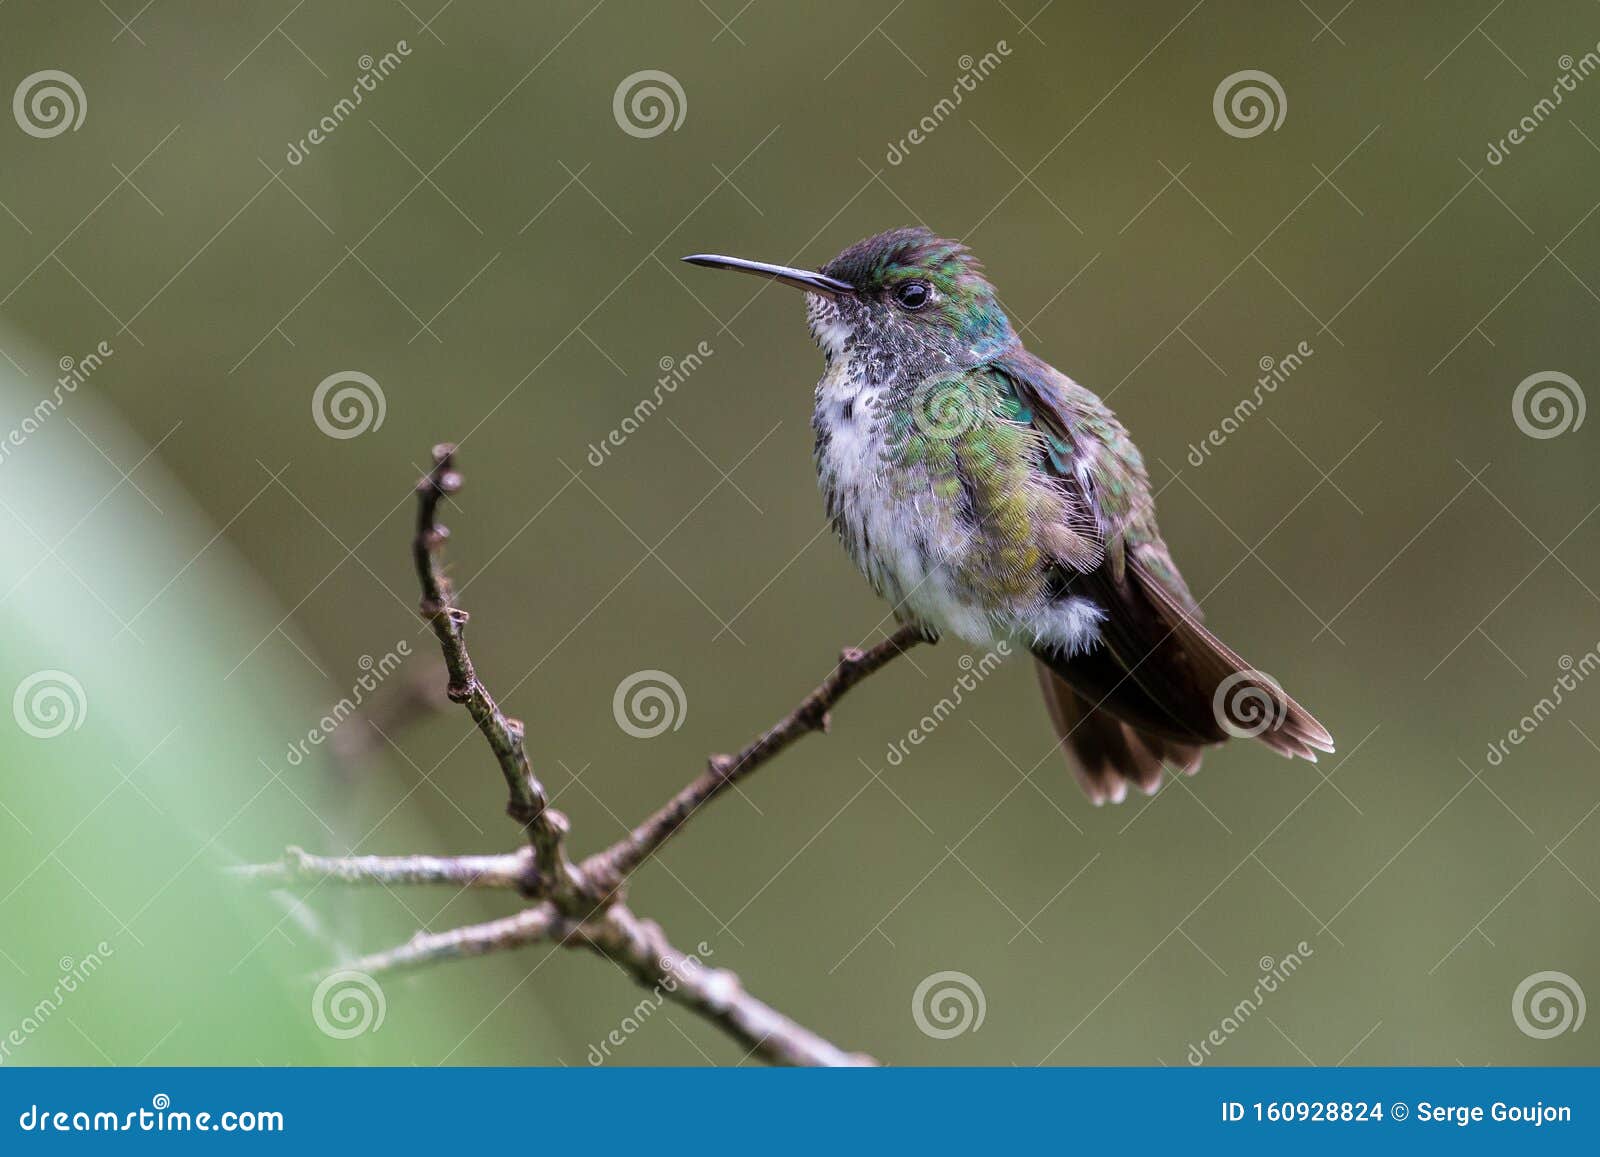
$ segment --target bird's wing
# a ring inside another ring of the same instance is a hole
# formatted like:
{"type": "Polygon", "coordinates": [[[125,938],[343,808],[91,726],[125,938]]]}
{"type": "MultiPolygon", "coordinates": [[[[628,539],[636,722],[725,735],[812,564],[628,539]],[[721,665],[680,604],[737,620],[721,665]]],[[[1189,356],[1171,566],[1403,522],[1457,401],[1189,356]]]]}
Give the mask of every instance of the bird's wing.
{"type": "Polygon", "coordinates": [[[1015,420],[1028,424],[1039,434],[1044,450],[1037,465],[1094,514],[1111,575],[1121,584],[1130,558],[1139,564],[1164,591],[1198,620],[1199,609],[1170,556],[1156,526],[1152,492],[1141,454],[1114,413],[1097,397],[1037,357],[1019,349],[991,363],[1003,393],[1015,398],[1015,420]]]}
{"type": "Polygon", "coordinates": [[[1040,659],[1085,698],[1138,729],[1180,743],[1215,743],[1233,734],[1253,734],[1284,754],[1314,759],[1314,750],[1332,750],[1330,736],[1305,709],[1201,625],[1199,609],[1159,534],[1147,475],[1139,452],[1116,417],[1101,400],[1031,354],[1018,350],[990,364],[1014,403],[1012,420],[1029,424],[1041,438],[1039,466],[1094,511],[1104,555],[1100,565],[1087,571],[1061,567],[1060,591],[1090,598],[1106,613],[1100,627],[1102,647],[1082,656],[1039,654],[1040,659]],[[1263,726],[1247,712],[1260,710],[1263,726]]]}

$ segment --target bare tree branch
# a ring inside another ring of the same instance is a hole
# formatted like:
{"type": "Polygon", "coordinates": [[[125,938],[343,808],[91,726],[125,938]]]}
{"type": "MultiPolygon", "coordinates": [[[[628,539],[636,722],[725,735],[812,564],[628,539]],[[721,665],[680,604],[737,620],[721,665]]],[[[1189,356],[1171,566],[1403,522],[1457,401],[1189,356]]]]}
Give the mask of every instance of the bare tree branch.
{"type": "Polygon", "coordinates": [[[656,923],[636,917],[625,905],[616,904],[607,910],[607,919],[578,926],[574,935],[633,975],[641,985],[658,989],[666,996],[706,1017],[747,1047],[753,1053],[774,1064],[833,1067],[866,1066],[877,1064],[869,1055],[847,1053],[745,991],[736,974],[728,970],[710,968],[669,944],[656,923]]]}
{"type": "Polygon", "coordinates": [[[585,875],[594,880],[620,881],[647,859],[701,807],[764,764],[807,733],[828,729],[830,710],[847,691],[924,638],[916,628],[902,627],[891,637],[866,651],[852,648],[843,651],[835,671],[786,716],[734,756],[718,755],[709,759],[707,770],[614,846],[589,858],[584,864],[585,875]]]}
{"type": "Polygon", "coordinates": [[[329,880],[349,884],[411,885],[423,884],[448,884],[461,887],[526,889],[532,874],[532,849],[507,854],[440,857],[426,855],[327,857],[310,854],[298,847],[290,846],[281,861],[238,866],[231,873],[247,880],[275,887],[310,885],[329,880]]]}
{"type": "Polygon", "coordinates": [[[697,811],[811,731],[827,731],[831,709],[852,688],[924,638],[908,626],[867,650],[846,649],[834,670],[790,712],[733,756],[713,756],[704,772],[626,836],[576,866],[565,851],[568,820],[553,808],[525,753],[522,723],[505,715],[478,678],[465,643],[466,612],[457,607],[439,555],[449,531],[437,521],[440,501],[461,487],[451,444],[435,446],[433,467],[418,485],[419,507],[412,553],[423,594],[421,610],[440,641],[449,675],[448,698],[466,706],[494,754],[509,791],[508,813],[523,829],[529,847],[502,855],[320,857],[291,846],[281,861],[233,869],[241,878],[281,888],[330,881],[353,884],[430,884],[515,889],[539,902],[511,916],[439,933],[419,932],[406,944],[341,966],[374,974],[542,943],[586,947],[611,961],[639,983],[708,1019],[753,1054],[777,1064],[841,1066],[877,1063],[864,1054],[845,1052],[745,991],[737,976],[672,946],[656,923],[636,916],[622,900],[625,880],[697,811]]]}
{"type": "Polygon", "coordinates": [[[641,985],[719,1024],[752,1053],[776,1064],[837,1067],[875,1064],[869,1056],[845,1052],[748,993],[733,972],[707,966],[702,960],[671,945],[655,922],[639,918],[620,902],[607,908],[601,918],[576,924],[561,917],[551,903],[544,902],[509,917],[439,933],[418,933],[406,944],[326,970],[330,973],[350,968],[373,975],[512,949],[543,941],[568,946],[585,946],[616,964],[641,985]]]}
{"type": "Polygon", "coordinates": [[[441,933],[418,932],[406,944],[341,965],[338,970],[351,969],[371,974],[416,967],[444,960],[466,958],[519,947],[549,938],[552,928],[559,925],[558,913],[550,903],[544,902],[507,917],[484,923],[460,927],[441,933]]]}
{"type": "Polygon", "coordinates": [[[565,816],[549,808],[545,789],[532,770],[524,749],[522,722],[506,717],[477,677],[464,640],[468,614],[454,605],[453,588],[440,561],[441,549],[450,532],[436,520],[441,499],[460,488],[461,477],[453,468],[454,445],[440,444],[433,448],[434,465],[417,485],[419,498],[413,556],[422,592],[421,612],[438,637],[449,672],[448,698],[466,706],[494,753],[510,792],[506,812],[523,827],[536,854],[537,894],[566,899],[579,896],[584,890],[563,848],[568,826],[565,816]]]}

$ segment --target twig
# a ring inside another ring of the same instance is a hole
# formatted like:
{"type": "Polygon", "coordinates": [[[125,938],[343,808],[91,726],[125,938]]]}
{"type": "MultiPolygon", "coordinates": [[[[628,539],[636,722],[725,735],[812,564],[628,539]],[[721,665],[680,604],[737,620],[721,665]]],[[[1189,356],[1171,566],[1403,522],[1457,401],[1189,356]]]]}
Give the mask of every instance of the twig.
{"type": "Polygon", "coordinates": [[[734,756],[714,755],[703,773],[614,846],[584,861],[585,876],[597,880],[620,881],[647,859],[699,809],[811,731],[827,731],[830,711],[844,693],[925,638],[915,627],[901,627],[893,636],[865,651],[853,648],[844,650],[834,671],[786,716],[734,756]]]}
{"type": "Polygon", "coordinates": [[[867,1055],[846,1053],[747,992],[732,971],[708,967],[698,956],[687,954],[670,944],[656,923],[639,918],[621,903],[609,906],[602,917],[581,924],[563,918],[548,901],[508,917],[439,933],[419,933],[404,945],[358,959],[325,972],[355,970],[374,975],[513,949],[541,941],[584,946],[617,964],[637,982],[721,1025],[753,1054],[776,1064],[835,1067],[875,1064],[867,1055]]]}
{"type": "Polygon", "coordinates": [[[477,677],[464,640],[469,614],[454,605],[453,588],[438,557],[449,531],[437,521],[438,506],[445,496],[458,490],[462,480],[453,467],[454,446],[443,442],[433,448],[434,465],[418,484],[419,504],[412,552],[422,592],[421,612],[439,639],[449,674],[448,698],[466,706],[494,753],[510,792],[506,812],[523,827],[537,858],[534,894],[565,900],[583,895],[584,889],[563,847],[568,825],[565,815],[550,808],[542,783],[535,777],[524,749],[522,722],[506,717],[477,677]]]}
{"type": "Polygon", "coordinates": [[[547,939],[560,917],[547,901],[523,910],[511,916],[485,923],[460,927],[441,933],[418,932],[405,944],[393,949],[363,957],[342,966],[338,970],[348,969],[373,974],[416,967],[443,960],[471,957],[513,948],[547,939]]]}
{"type": "Polygon", "coordinates": [[[736,974],[727,970],[710,968],[670,945],[656,923],[636,917],[625,905],[617,904],[608,909],[606,920],[580,926],[574,933],[593,949],[622,966],[642,985],[653,988],[716,1023],[753,1053],[774,1064],[831,1067],[869,1066],[877,1063],[868,1055],[845,1052],[745,991],[736,974]]]}
{"type": "Polygon", "coordinates": [[[350,962],[344,966],[373,974],[541,943],[584,946],[610,960],[640,983],[708,1019],[753,1054],[778,1064],[839,1066],[876,1063],[868,1055],[847,1053],[745,991],[737,976],[674,948],[656,923],[636,916],[622,900],[623,882],[696,812],[809,732],[827,730],[831,708],[852,688],[924,638],[910,627],[866,650],[846,649],[833,672],[790,712],[734,756],[713,756],[704,772],[625,837],[575,866],[566,854],[567,819],[553,808],[525,753],[522,723],[505,716],[476,674],[465,643],[466,612],[457,607],[439,555],[449,531],[437,521],[439,502],[460,488],[451,445],[435,446],[433,466],[418,485],[419,506],[413,552],[422,592],[422,612],[440,641],[449,675],[448,698],[465,705],[492,749],[509,791],[508,813],[523,828],[529,847],[508,854],[481,856],[319,857],[291,847],[281,861],[233,869],[242,878],[279,887],[327,881],[355,884],[454,884],[462,887],[511,888],[540,901],[513,916],[439,933],[419,932],[406,944],[350,962]]]}
{"type": "Polygon", "coordinates": [[[532,865],[531,849],[508,854],[437,857],[428,855],[327,857],[311,854],[291,845],[279,862],[238,866],[230,870],[238,877],[273,887],[306,885],[328,880],[349,884],[411,885],[446,884],[465,887],[522,889],[528,887],[532,865]]]}

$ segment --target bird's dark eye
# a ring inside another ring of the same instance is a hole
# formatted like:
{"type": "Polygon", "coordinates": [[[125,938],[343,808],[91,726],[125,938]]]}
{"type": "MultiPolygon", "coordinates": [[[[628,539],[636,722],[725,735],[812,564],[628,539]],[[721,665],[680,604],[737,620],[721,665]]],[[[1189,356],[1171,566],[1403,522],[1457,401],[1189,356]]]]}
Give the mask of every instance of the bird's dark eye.
{"type": "Polygon", "coordinates": [[[909,280],[896,287],[895,293],[896,299],[903,308],[912,311],[919,310],[931,300],[932,292],[928,283],[920,280],[909,280]]]}

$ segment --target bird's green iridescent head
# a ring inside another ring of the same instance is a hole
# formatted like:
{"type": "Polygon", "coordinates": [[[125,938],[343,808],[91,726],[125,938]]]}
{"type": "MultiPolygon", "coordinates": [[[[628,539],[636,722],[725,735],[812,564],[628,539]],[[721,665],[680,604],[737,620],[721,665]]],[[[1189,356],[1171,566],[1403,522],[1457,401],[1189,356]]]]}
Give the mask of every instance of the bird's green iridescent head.
{"type": "Polygon", "coordinates": [[[864,359],[868,372],[878,377],[896,373],[917,376],[977,366],[1014,346],[1017,338],[978,262],[960,243],[944,239],[919,226],[880,233],[850,246],[816,272],[712,255],[697,255],[685,259],[691,263],[758,274],[806,290],[811,332],[830,361],[846,354],[864,359]]]}

